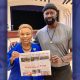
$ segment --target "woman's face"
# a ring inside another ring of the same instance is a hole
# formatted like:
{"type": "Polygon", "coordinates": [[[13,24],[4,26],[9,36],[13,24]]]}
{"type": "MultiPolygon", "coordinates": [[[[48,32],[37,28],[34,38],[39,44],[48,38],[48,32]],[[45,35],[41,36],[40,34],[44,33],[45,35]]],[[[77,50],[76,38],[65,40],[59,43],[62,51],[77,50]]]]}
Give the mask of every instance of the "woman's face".
{"type": "Polygon", "coordinates": [[[22,28],[21,30],[20,28],[19,34],[20,40],[22,44],[26,44],[30,43],[30,42],[32,38],[32,30],[28,28],[22,28]]]}

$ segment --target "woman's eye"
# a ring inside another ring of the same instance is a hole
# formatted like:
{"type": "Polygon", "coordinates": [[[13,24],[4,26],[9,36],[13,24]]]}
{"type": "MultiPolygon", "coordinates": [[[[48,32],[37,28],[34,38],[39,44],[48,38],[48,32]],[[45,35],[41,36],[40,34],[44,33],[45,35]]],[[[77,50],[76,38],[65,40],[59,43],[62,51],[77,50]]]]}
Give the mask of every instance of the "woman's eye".
{"type": "Polygon", "coordinates": [[[30,33],[25,34],[28,35],[30,35],[30,33]]]}
{"type": "Polygon", "coordinates": [[[23,35],[25,34],[20,34],[23,35]]]}

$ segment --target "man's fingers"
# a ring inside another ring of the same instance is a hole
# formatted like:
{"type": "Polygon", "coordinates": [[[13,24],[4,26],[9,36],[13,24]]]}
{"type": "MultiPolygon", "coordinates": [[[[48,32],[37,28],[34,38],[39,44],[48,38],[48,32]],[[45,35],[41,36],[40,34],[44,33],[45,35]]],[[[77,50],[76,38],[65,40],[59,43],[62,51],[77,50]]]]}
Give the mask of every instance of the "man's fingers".
{"type": "Polygon", "coordinates": [[[55,55],[51,57],[53,63],[58,62],[59,58],[57,55],[55,55]]]}
{"type": "Polygon", "coordinates": [[[58,60],[60,58],[56,57],[52,57],[52,60],[58,60]]]}
{"type": "Polygon", "coordinates": [[[60,58],[56,55],[55,55],[53,56],[51,57],[53,58],[60,58]]]}

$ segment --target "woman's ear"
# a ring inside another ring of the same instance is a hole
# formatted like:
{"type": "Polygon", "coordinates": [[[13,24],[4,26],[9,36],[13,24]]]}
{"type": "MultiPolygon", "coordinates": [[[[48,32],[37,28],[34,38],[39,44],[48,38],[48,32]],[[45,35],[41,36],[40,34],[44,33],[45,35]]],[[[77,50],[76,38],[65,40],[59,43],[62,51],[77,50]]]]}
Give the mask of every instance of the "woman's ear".
{"type": "Polygon", "coordinates": [[[18,31],[17,35],[19,38],[20,33],[18,31]]]}

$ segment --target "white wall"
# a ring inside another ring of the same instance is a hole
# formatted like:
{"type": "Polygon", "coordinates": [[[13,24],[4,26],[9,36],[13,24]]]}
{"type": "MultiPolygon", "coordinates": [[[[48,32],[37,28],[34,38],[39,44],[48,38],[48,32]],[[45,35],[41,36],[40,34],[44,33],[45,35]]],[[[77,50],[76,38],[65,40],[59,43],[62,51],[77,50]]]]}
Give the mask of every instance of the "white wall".
{"type": "MultiPolygon", "coordinates": [[[[61,1],[62,0],[50,0],[50,2],[55,4],[58,8],[60,11],[60,20],[59,21],[72,27],[72,5],[70,4],[65,4],[63,5],[61,1]]],[[[48,4],[48,0],[46,0],[46,2],[43,0],[42,1],[38,0],[8,0],[8,7],[7,5],[8,10],[7,13],[8,11],[7,17],[8,15],[7,21],[8,27],[8,31],[11,30],[11,25],[12,27],[11,23],[11,19],[10,6],[14,6],[23,5],[35,5],[44,6],[47,2],[48,4]]]]}

